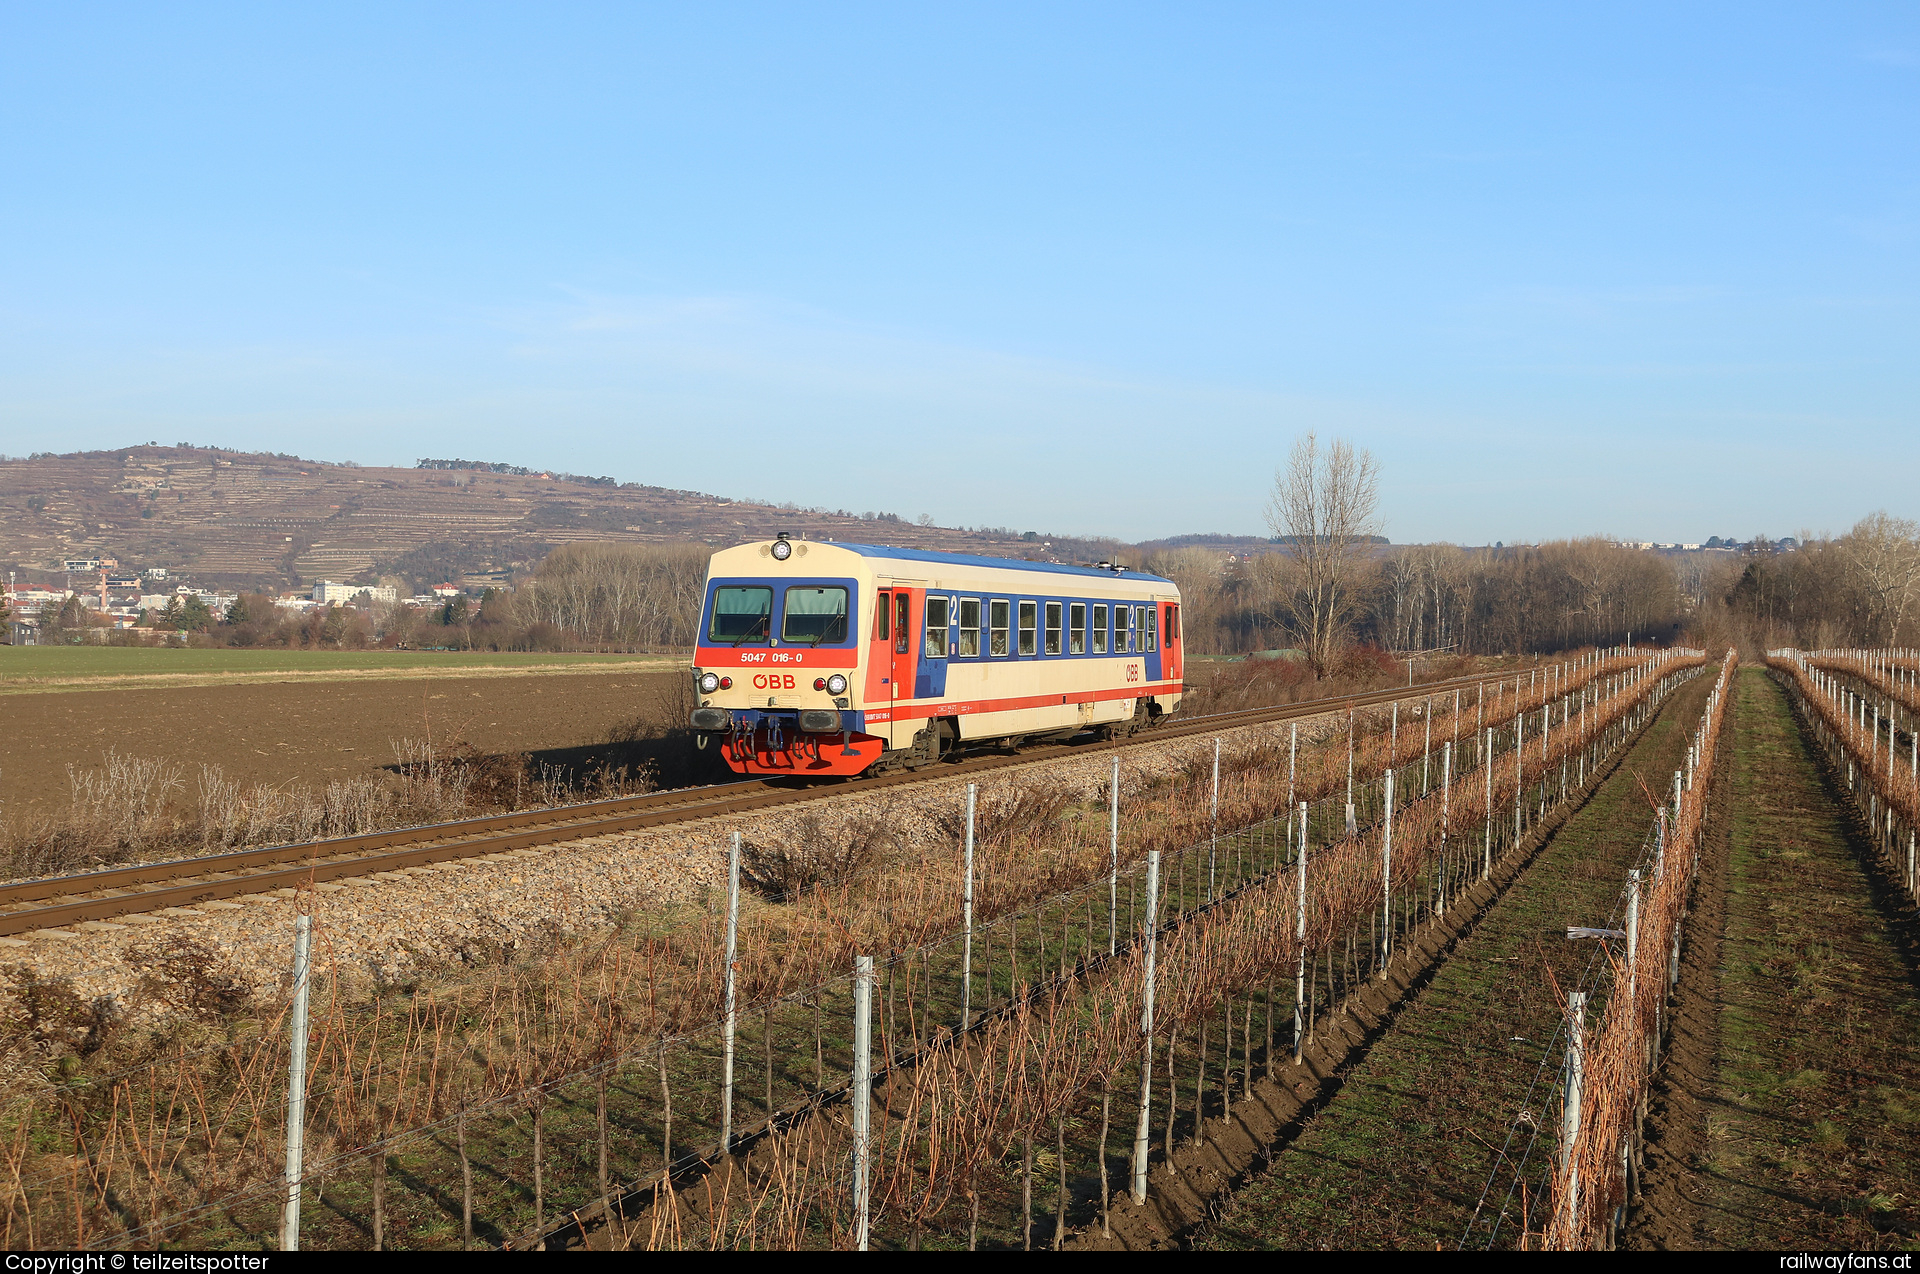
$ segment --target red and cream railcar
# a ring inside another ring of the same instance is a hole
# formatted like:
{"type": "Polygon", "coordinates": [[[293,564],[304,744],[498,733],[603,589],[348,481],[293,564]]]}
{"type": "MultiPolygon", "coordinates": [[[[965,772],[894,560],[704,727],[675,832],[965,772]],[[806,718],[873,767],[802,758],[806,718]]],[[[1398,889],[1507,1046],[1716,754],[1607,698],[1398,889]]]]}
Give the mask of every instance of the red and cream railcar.
{"type": "Polygon", "coordinates": [[[968,744],[1099,731],[1122,734],[1176,708],[1183,690],[1179,590],[1165,578],[1133,571],[1059,565],[853,544],[780,539],[718,551],[709,565],[694,670],[699,705],[690,719],[703,747],[718,747],[730,768],[742,774],[824,776],[927,763],[968,744]]]}

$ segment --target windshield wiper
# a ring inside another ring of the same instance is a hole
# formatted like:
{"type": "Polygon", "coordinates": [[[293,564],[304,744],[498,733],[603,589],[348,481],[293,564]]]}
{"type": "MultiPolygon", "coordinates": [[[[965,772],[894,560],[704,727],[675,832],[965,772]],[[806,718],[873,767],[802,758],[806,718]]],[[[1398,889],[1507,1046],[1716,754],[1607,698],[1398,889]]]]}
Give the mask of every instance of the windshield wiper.
{"type": "Polygon", "coordinates": [[[754,638],[768,622],[768,617],[763,615],[755,625],[732,643],[732,647],[736,648],[748,640],[754,638]]]}

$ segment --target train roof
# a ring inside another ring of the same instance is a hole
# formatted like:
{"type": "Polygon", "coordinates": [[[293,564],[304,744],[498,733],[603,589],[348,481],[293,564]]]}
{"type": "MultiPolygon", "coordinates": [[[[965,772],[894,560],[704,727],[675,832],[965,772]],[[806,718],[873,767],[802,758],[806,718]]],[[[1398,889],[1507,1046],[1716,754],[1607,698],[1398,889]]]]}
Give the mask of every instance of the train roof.
{"type": "Polygon", "coordinates": [[[1096,567],[1057,564],[987,556],[946,553],[928,550],[860,544],[840,541],[826,541],[833,547],[849,550],[862,556],[925,563],[1073,575],[1154,583],[1172,584],[1164,577],[1132,570],[1118,571],[1096,567]]]}

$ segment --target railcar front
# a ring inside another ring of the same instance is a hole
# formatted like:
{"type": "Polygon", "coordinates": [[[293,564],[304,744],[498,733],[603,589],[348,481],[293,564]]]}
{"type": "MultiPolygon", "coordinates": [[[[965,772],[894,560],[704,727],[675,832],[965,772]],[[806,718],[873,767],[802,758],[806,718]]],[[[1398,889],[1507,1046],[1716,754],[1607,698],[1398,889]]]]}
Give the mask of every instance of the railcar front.
{"type": "Polygon", "coordinates": [[[1178,590],[1167,580],[1137,572],[1071,567],[871,546],[794,541],[783,538],[717,552],[709,568],[694,671],[699,705],[691,719],[702,747],[718,747],[730,768],[745,775],[851,776],[878,767],[923,765],[968,742],[1130,731],[1177,707],[1183,687],[1178,590]]]}

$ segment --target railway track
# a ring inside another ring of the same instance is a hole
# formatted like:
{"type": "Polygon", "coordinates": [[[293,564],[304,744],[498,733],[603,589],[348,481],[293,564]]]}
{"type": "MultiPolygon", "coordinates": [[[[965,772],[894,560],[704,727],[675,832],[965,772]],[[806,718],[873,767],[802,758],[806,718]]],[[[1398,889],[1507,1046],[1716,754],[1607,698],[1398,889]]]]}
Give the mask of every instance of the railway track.
{"type": "Polygon", "coordinates": [[[1046,745],[1009,754],[974,757],[909,772],[802,787],[783,781],[752,780],[284,846],[266,847],[0,886],[0,939],[150,913],[188,916],[238,907],[266,896],[290,896],[302,886],[328,891],[434,869],[442,864],[512,855],[545,846],[613,833],[665,826],[821,799],[830,796],[922,782],[1236,728],[1406,700],[1504,680],[1508,674],[1486,674],[1388,690],[1208,716],[1163,725],[1128,740],[1046,745]]]}

